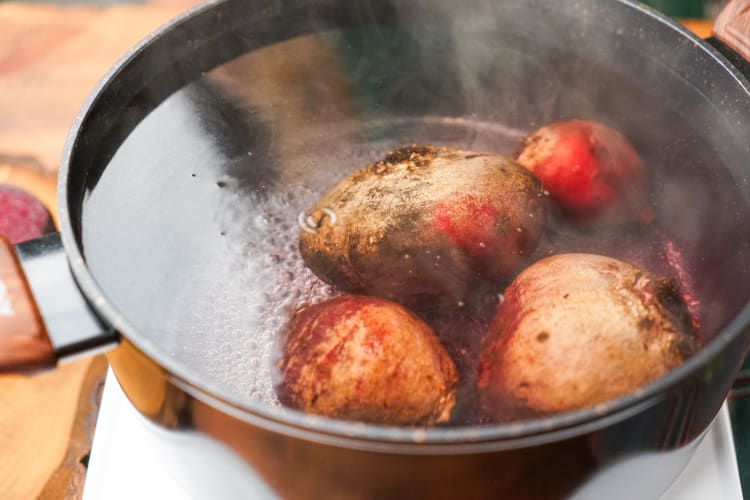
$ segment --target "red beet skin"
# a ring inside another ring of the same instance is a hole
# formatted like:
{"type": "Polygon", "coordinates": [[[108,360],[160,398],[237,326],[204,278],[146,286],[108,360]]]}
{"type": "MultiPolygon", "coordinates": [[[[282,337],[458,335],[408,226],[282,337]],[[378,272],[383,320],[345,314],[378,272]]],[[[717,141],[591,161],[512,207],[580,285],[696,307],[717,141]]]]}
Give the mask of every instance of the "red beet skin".
{"type": "Polygon", "coordinates": [[[536,245],[543,227],[544,215],[541,204],[523,203],[520,199],[509,202],[510,196],[491,198],[479,196],[473,193],[457,193],[441,203],[437,203],[433,212],[433,223],[435,230],[469,257],[475,269],[481,269],[482,274],[496,279],[509,274],[510,270],[517,268],[524,255],[531,253],[536,245]]]}
{"type": "Polygon", "coordinates": [[[309,413],[344,419],[393,425],[431,424],[447,421],[455,402],[455,390],[458,380],[455,366],[431,329],[415,315],[397,304],[373,297],[345,295],[318,304],[307,306],[296,313],[282,343],[282,356],[278,364],[283,379],[278,388],[280,398],[288,405],[309,413]]]}
{"type": "Polygon", "coordinates": [[[648,221],[651,217],[651,211],[645,199],[645,173],[639,156],[623,135],[616,130],[596,122],[580,120],[573,120],[553,123],[537,130],[523,140],[517,161],[535,175],[568,216],[580,220],[604,219],[616,222],[632,220],[648,221]]]}
{"type": "Polygon", "coordinates": [[[453,242],[473,255],[484,255],[493,253],[484,242],[491,242],[497,239],[494,233],[495,220],[502,215],[501,210],[490,201],[483,201],[471,194],[467,194],[456,197],[449,203],[441,203],[436,207],[435,224],[436,229],[449,237],[453,242]]]}
{"type": "Polygon", "coordinates": [[[6,185],[0,185],[0,234],[14,244],[41,236],[54,230],[54,223],[50,214],[42,203],[32,195],[20,189],[6,185]]]}

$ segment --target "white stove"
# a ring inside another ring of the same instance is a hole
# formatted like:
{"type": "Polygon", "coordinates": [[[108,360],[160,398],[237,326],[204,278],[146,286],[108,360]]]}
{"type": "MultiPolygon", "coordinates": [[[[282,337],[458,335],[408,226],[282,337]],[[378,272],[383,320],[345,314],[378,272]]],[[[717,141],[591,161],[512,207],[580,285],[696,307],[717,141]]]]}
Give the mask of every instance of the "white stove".
{"type": "MultiPolygon", "coordinates": [[[[231,450],[209,438],[193,432],[176,432],[163,429],[142,417],[128,401],[110,370],[105,386],[95,433],[82,500],[155,500],[252,499],[262,500],[278,498],[262,481],[251,468],[235,457],[231,450]]],[[[697,451],[685,469],[660,500],[743,500],[728,411],[725,405],[707,432],[697,451]]],[[[651,468],[647,457],[638,461],[637,467],[646,468],[651,473],[658,473],[658,469],[651,468]]],[[[624,462],[625,467],[634,466],[624,462]]]]}

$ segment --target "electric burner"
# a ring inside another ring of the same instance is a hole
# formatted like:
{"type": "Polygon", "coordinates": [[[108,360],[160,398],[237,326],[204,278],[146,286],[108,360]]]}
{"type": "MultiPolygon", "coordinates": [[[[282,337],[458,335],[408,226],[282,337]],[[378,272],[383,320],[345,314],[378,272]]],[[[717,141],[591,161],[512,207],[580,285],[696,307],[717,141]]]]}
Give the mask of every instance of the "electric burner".
{"type": "MultiPolygon", "coordinates": [[[[278,498],[254,471],[225,446],[196,432],[167,430],[147,420],[128,401],[111,370],[105,384],[82,500],[122,500],[235,499],[269,500],[278,498]]],[[[728,411],[725,404],[705,434],[696,452],[686,467],[660,500],[743,500],[728,411]]],[[[605,471],[600,477],[612,492],[628,492],[626,498],[644,498],[637,493],[638,484],[621,485],[616,483],[615,468],[626,467],[640,468],[647,474],[658,474],[662,456],[655,454],[625,461],[613,466],[611,476],[605,471]]]]}

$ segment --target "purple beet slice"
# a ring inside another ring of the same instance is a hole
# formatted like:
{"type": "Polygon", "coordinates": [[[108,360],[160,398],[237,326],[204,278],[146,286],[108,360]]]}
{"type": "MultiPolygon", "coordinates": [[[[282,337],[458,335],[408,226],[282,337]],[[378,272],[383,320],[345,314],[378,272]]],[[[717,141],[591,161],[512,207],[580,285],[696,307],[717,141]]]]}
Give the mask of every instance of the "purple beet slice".
{"type": "Polygon", "coordinates": [[[0,235],[5,237],[13,244],[21,242],[41,236],[56,229],[51,215],[43,204],[34,196],[16,187],[0,184],[0,235]]]}

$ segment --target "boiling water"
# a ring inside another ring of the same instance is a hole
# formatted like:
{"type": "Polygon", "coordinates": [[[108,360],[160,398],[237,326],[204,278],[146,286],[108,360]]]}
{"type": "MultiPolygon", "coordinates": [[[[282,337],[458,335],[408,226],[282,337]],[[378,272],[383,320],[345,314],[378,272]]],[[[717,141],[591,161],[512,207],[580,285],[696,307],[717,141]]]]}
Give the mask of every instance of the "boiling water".
{"type": "Polygon", "coordinates": [[[388,150],[413,143],[459,146],[479,150],[512,149],[522,132],[470,119],[434,118],[370,123],[366,131],[356,124],[338,125],[337,136],[318,137],[308,148],[298,146],[281,160],[269,158],[268,151],[243,149],[230,157],[214,141],[222,139],[206,135],[196,119],[194,102],[188,89],[169,98],[136,128],[111,160],[106,171],[87,199],[82,234],[87,261],[109,300],[115,304],[141,332],[179,361],[238,395],[271,404],[279,404],[274,389],[279,338],[294,311],[304,304],[317,302],[337,293],[333,288],[317,279],[305,266],[298,251],[299,217],[328,189],[349,173],[383,157],[388,150]],[[273,172],[252,180],[253,170],[278,161],[273,172]],[[158,137],[167,131],[170,141],[158,137]]]}

